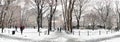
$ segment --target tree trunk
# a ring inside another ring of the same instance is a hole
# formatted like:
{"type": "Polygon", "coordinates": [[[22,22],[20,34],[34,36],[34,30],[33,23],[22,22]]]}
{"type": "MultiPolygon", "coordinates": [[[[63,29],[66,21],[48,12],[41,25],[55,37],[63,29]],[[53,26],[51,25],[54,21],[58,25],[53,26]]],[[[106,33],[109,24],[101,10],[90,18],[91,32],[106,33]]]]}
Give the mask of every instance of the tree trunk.
{"type": "Polygon", "coordinates": [[[51,26],[52,28],[52,14],[50,14],[50,17],[48,21],[48,34],[49,36],[51,30],[52,30],[51,26]]]}
{"type": "Polygon", "coordinates": [[[50,29],[48,27],[48,36],[50,33],[50,29]]]}
{"type": "Polygon", "coordinates": [[[77,29],[79,29],[79,20],[77,20],[77,29]]]}
{"type": "Polygon", "coordinates": [[[3,34],[4,27],[2,22],[2,32],[3,34]]]}
{"type": "Polygon", "coordinates": [[[95,28],[95,22],[93,22],[93,31],[95,28]]]}
{"type": "MultiPolygon", "coordinates": [[[[40,26],[42,28],[42,8],[40,9],[40,26]]],[[[42,6],[41,6],[42,7],[42,6]]]]}
{"type": "Polygon", "coordinates": [[[118,27],[120,30],[120,15],[119,13],[119,18],[118,27]]]}
{"type": "Polygon", "coordinates": [[[40,29],[39,30],[40,27],[40,18],[41,14],[40,16],[41,11],[40,10],[39,4],[37,4],[37,13],[38,11],[37,15],[37,19],[38,31],[39,33],[40,29]]]}
{"type": "Polygon", "coordinates": [[[40,29],[39,30],[40,27],[39,20],[39,16],[38,15],[37,19],[38,31],[39,33],[40,29]]]}
{"type": "Polygon", "coordinates": [[[51,13],[50,18],[48,26],[49,24],[49,29],[51,32],[52,28],[52,19],[53,15],[51,13]]]}
{"type": "Polygon", "coordinates": [[[106,29],[106,22],[104,22],[104,29],[106,29]]]}
{"type": "Polygon", "coordinates": [[[56,27],[55,23],[56,25],[55,18],[55,14],[54,17],[54,29],[56,28],[55,25],[56,27]]]}

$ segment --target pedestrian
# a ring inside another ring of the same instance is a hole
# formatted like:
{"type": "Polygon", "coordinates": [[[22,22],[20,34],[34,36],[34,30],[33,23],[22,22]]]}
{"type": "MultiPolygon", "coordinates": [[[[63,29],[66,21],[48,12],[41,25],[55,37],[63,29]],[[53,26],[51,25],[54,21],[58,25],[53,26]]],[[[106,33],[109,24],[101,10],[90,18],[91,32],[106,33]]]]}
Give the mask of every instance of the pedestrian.
{"type": "Polygon", "coordinates": [[[17,31],[17,26],[15,26],[15,31],[17,31]]]}
{"type": "Polygon", "coordinates": [[[24,26],[20,26],[21,36],[23,33],[23,31],[25,27],[24,26]]]}
{"type": "Polygon", "coordinates": [[[35,25],[34,28],[35,30],[35,25]]]}
{"type": "Polygon", "coordinates": [[[59,31],[59,27],[58,26],[57,31],[59,31]]]}

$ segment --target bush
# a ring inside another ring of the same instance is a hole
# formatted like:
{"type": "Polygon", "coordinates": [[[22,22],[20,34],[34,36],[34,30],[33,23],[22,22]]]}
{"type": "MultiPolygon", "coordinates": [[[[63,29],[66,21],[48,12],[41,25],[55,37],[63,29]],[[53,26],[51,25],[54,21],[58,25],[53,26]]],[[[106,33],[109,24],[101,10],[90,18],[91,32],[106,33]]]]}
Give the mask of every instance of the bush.
{"type": "Polygon", "coordinates": [[[110,28],[112,27],[107,27],[108,30],[112,29],[110,28]]]}
{"type": "Polygon", "coordinates": [[[115,31],[119,31],[119,28],[117,27],[116,26],[115,31]]]}
{"type": "Polygon", "coordinates": [[[105,28],[105,26],[97,25],[98,28],[105,28]]]}
{"type": "Polygon", "coordinates": [[[86,29],[93,29],[92,26],[87,26],[86,29]]]}

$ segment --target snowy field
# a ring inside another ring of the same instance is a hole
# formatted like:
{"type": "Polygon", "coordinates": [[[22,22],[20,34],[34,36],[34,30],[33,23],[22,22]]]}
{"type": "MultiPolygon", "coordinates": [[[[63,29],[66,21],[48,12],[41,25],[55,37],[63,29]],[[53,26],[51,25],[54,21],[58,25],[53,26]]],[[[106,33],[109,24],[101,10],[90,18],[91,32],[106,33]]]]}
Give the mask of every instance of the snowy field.
{"type": "MultiPolygon", "coordinates": [[[[116,32],[112,30],[105,30],[101,29],[92,31],[94,30],[88,30],[84,29],[82,30],[74,29],[72,34],[70,34],[64,33],[66,32],[62,30],[62,32],[56,31],[51,31],[49,36],[48,34],[47,36],[47,29],[40,29],[41,33],[40,31],[40,35],[37,31],[37,27],[36,29],[32,28],[28,28],[24,29],[23,34],[23,35],[20,34],[20,30],[18,29],[15,34],[16,35],[12,35],[12,31],[16,29],[11,28],[11,29],[6,28],[5,27],[4,32],[5,33],[0,33],[0,42],[9,42],[7,41],[12,42],[116,42],[114,41],[118,42],[116,41],[120,40],[120,31],[118,32],[116,32]]],[[[1,28],[0,31],[1,32],[1,28]]]]}

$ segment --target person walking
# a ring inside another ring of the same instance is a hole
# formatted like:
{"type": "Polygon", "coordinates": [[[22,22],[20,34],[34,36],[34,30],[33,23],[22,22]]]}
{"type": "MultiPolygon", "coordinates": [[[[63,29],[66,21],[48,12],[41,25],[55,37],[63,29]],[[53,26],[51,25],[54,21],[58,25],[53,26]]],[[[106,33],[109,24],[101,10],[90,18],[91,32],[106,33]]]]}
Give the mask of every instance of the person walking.
{"type": "Polygon", "coordinates": [[[21,36],[23,33],[23,29],[24,31],[25,26],[20,26],[21,36]]]}
{"type": "Polygon", "coordinates": [[[15,31],[17,31],[17,26],[15,26],[15,31]]]}
{"type": "Polygon", "coordinates": [[[34,25],[34,30],[36,28],[34,25]]]}

